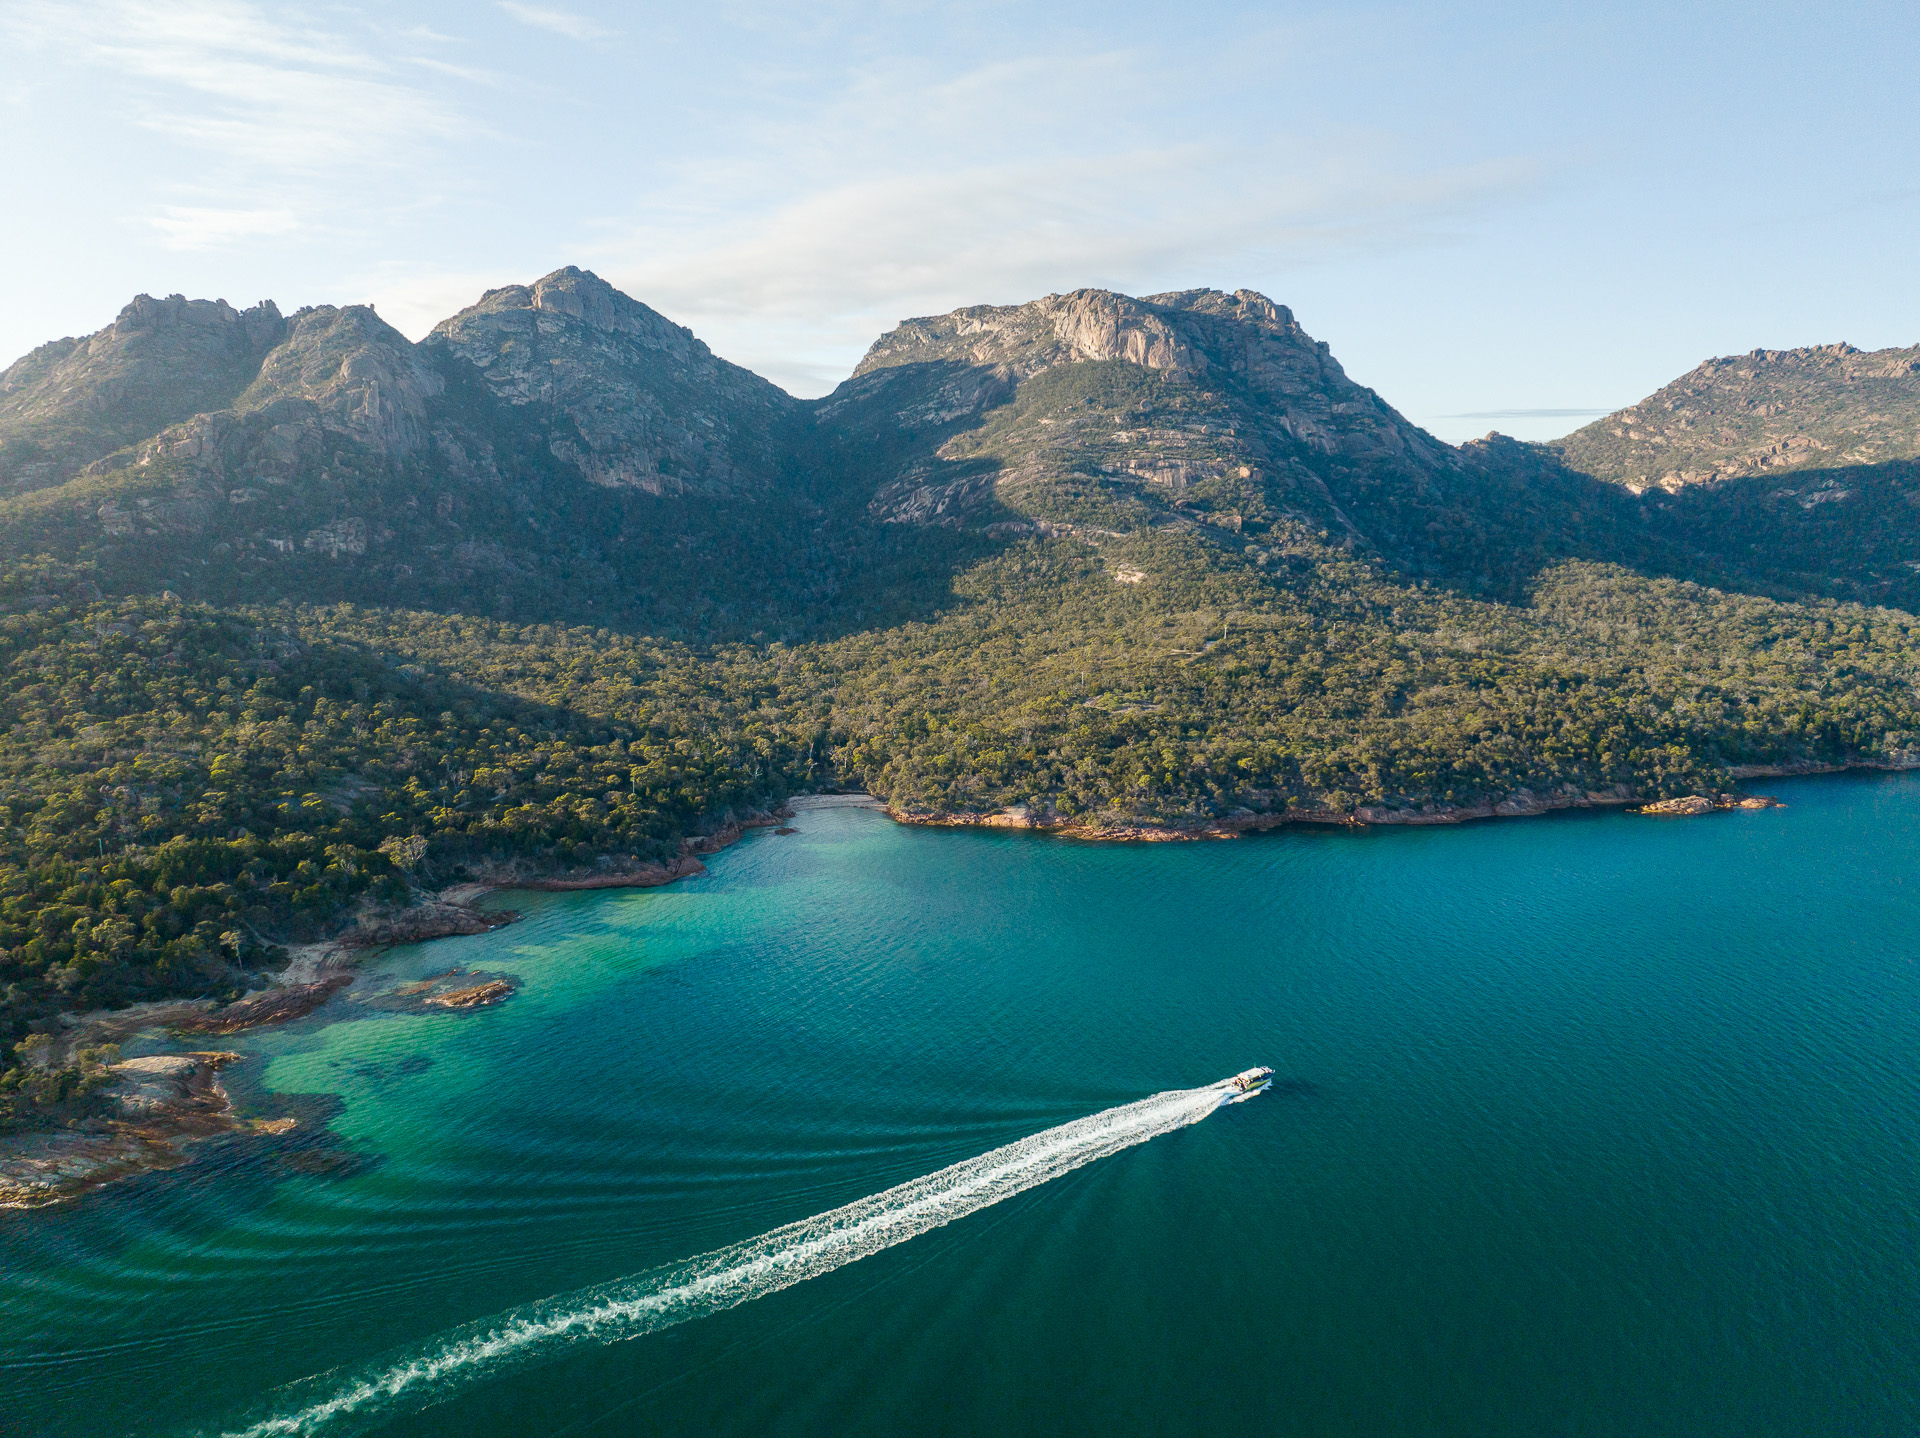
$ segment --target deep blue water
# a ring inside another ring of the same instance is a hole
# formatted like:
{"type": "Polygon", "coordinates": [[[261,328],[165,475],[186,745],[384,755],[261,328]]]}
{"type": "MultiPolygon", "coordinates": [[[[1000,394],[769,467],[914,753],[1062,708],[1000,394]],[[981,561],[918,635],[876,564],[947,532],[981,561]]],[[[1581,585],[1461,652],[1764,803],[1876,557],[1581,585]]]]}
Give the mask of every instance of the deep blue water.
{"type": "Polygon", "coordinates": [[[88,1435],[215,1430],[284,1383],[420,1347],[467,1321],[733,1243],[1100,1109],[1270,1063],[1274,1090],[848,1267],[738,1308],[626,1343],[580,1345],[507,1377],[445,1385],[443,1401],[380,1430],[397,1434],[1267,1434],[1399,1438],[1914,1435],[1920,1415],[1920,777],[1778,781],[1789,808],[1684,820],[1581,814],[1430,831],[1292,832],[1208,845],[1092,846],[1022,835],[903,829],[865,810],[803,813],[794,836],[759,835],[713,859],[709,875],[659,891],[504,897],[527,918],[493,934],[393,952],[364,983],[467,966],[523,980],[505,1005],[468,1015],[370,1015],[348,995],[316,1019],[232,1041],[255,1056],[235,1078],[253,1112],[303,1114],[296,1136],[210,1143],[188,1167],[104,1191],[64,1211],[0,1215],[0,1434],[88,1435]]]}

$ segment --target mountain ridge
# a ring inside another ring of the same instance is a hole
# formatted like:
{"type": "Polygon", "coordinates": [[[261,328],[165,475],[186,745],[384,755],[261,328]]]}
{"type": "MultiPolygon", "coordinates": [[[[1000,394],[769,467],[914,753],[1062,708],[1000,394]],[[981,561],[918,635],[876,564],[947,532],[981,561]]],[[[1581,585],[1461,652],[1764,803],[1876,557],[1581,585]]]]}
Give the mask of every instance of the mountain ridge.
{"type": "Polygon", "coordinates": [[[1547,446],[1570,466],[1641,492],[1656,487],[1672,493],[1689,486],[1809,469],[1920,458],[1920,346],[1863,352],[1843,342],[1785,350],[1756,349],[1745,355],[1710,358],[1645,399],[1583,427],[1547,446]]]}

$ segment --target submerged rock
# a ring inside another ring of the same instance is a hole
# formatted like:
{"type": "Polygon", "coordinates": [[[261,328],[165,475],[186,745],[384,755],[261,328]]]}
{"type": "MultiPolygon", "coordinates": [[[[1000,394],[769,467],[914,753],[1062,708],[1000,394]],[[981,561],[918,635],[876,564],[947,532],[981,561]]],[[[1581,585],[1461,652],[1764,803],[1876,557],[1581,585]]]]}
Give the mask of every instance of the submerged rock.
{"type": "Polygon", "coordinates": [[[423,1002],[429,1006],[450,1009],[470,1009],[495,1004],[510,996],[515,990],[514,985],[508,980],[491,980],[480,984],[427,996],[423,1002]]]}

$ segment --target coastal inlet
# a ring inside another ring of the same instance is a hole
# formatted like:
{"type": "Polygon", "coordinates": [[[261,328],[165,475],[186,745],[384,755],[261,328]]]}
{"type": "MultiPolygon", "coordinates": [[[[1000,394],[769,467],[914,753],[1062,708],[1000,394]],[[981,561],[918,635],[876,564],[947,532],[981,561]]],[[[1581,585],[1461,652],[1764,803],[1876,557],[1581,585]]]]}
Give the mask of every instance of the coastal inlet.
{"type": "Polygon", "coordinates": [[[863,806],[813,809],[707,859],[708,872],[650,889],[500,894],[516,923],[385,952],[307,1017],[177,1044],[185,1053],[244,1053],[214,1070],[242,1118],[297,1118],[291,1131],[192,1139],[189,1163],[102,1186],[74,1202],[0,1215],[0,1388],[6,1420],[39,1438],[219,1432],[300,1409],[494,1327],[539,1334],[626,1283],[731,1250],[1085,1118],[1266,1061],[1277,1075],[1266,1094],[750,1302],[621,1342],[569,1342],[435,1390],[433,1406],[380,1414],[388,1438],[708,1433],[728,1437],[1137,1433],[1141,1414],[1174,1414],[1179,1431],[1309,1438],[1527,1438],[1576,1431],[1658,1438],[1869,1438],[1920,1431],[1920,1358],[1908,1340],[1920,1299],[1920,1017],[1919,774],[1769,780],[1785,807],[1672,820],[1607,809],[1452,827],[1296,828],[1222,843],[1086,844],[1017,831],[902,826],[863,806]],[[423,1002],[502,980],[518,984],[502,1002],[462,1011],[423,1002]]]}

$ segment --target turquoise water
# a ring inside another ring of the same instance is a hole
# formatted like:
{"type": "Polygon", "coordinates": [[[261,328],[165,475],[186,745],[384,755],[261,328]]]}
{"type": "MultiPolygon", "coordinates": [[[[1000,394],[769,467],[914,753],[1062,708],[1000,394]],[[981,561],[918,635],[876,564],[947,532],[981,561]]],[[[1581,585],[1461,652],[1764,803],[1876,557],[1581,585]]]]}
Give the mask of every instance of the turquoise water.
{"type": "Polygon", "coordinates": [[[255,1113],[300,1112],[296,1135],[208,1144],[195,1163],[48,1213],[0,1215],[0,1434],[214,1432],[315,1372],[417,1355],[459,1325],[743,1241],[1100,1110],[1271,1063],[1275,1089],[759,1301],[621,1343],[577,1342],[502,1377],[451,1381],[379,1432],[426,1435],[896,1434],[1688,1435],[1920,1433],[1920,777],[1779,782],[1790,808],[1683,821],[1585,814],[1436,831],[1277,834],[1233,843],[1095,847],[1025,836],[898,828],[870,811],[820,810],[722,853],[707,876],[658,891],[509,897],[521,924],[389,955],[380,974],[424,977],[457,963],[523,981],[507,1004],[469,1015],[370,1014],[343,998],[324,1017],[234,1041],[254,1055],[237,1089],[255,1113]]]}

